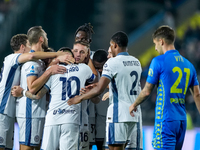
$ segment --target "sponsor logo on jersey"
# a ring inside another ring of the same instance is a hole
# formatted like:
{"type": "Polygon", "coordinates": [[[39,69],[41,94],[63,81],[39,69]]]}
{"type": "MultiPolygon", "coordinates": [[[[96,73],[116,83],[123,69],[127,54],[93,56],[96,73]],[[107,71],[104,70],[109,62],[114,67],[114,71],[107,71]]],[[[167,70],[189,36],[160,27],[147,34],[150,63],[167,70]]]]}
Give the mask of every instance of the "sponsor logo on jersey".
{"type": "Polygon", "coordinates": [[[35,71],[34,70],[34,66],[31,66],[31,68],[30,73],[34,73],[35,71]]]}
{"type": "Polygon", "coordinates": [[[59,109],[61,108],[58,109],[53,111],[53,115],[60,114],[74,114],[75,112],[75,110],[59,109]]]}
{"type": "Polygon", "coordinates": [[[108,63],[104,64],[103,68],[107,68],[108,65],[106,64],[108,63]]]}

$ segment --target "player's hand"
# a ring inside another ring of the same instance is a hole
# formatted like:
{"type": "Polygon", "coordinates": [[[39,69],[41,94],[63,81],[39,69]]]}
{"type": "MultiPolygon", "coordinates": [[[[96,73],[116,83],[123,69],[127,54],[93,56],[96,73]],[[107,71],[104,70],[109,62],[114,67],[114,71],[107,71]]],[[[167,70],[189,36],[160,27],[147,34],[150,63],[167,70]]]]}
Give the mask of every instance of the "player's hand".
{"type": "Polygon", "coordinates": [[[64,74],[67,70],[65,67],[57,65],[53,65],[48,69],[51,73],[51,75],[58,74],[64,74]]]}
{"type": "Polygon", "coordinates": [[[75,60],[71,54],[63,52],[64,54],[57,57],[56,59],[60,60],[58,61],[61,62],[68,64],[72,64],[76,61],[75,60]]]}
{"type": "Polygon", "coordinates": [[[96,87],[98,83],[91,83],[93,84],[89,84],[89,85],[84,88],[86,88],[91,90],[92,88],[96,87]]]}
{"type": "Polygon", "coordinates": [[[90,91],[95,85],[92,84],[85,87],[86,88],[81,88],[80,93],[80,95],[82,95],[90,91]]]}
{"type": "Polygon", "coordinates": [[[17,97],[22,97],[23,95],[22,94],[23,88],[22,88],[19,86],[14,86],[11,88],[11,92],[12,96],[17,97]]]}
{"type": "Polygon", "coordinates": [[[133,111],[136,112],[137,110],[137,108],[134,103],[129,107],[129,112],[132,117],[134,117],[135,116],[133,112],[133,111]]]}
{"type": "Polygon", "coordinates": [[[76,96],[72,98],[67,101],[68,105],[70,106],[74,104],[77,104],[81,102],[80,96],[76,96]]]}
{"type": "Polygon", "coordinates": [[[109,97],[109,92],[107,92],[103,95],[102,100],[102,101],[106,101],[109,97]]]}
{"type": "Polygon", "coordinates": [[[86,93],[88,91],[84,88],[81,88],[80,93],[80,95],[82,95],[86,93]]]}

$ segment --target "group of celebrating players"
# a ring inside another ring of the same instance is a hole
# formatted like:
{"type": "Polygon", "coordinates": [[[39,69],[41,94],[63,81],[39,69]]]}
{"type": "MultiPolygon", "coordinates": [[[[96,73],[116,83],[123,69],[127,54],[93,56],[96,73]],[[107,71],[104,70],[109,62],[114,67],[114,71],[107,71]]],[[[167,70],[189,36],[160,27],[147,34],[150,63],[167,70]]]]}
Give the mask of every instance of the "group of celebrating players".
{"type": "Polygon", "coordinates": [[[126,33],[119,31],[111,36],[110,45],[108,51],[100,49],[94,52],[90,50],[90,46],[92,39],[93,30],[90,22],[79,27],[75,33],[75,39],[72,50],[68,47],[62,47],[56,52],[52,49],[48,47],[48,40],[46,32],[39,26],[31,27],[26,34],[18,34],[12,37],[10,44],[14,52],[5,58],[1,74],[0,91],[0,150],[9,149],[13,149],[13,136],[15,119],[19,127],[19,136],[20,150],[31,150],[35,149],[50,150],[91,150],[94,143],[98,149],[122,150],[126,149],[139,150],[143,150],[142,125],[142,117],[140,105],[151,93],[155,85],[158,85],[156,109],[155,128],[153,140],[152,144],[155,149],[181,149],[183,142],[186,128],[185,105],[184,100],[186,92],[190,87],[199,112],[200,111],[199,88],[196,72],[192,64],[180,55],[174,46],[175,35],[174,30],[167,26],[161,26],[153,33],[153,41],[155,44],[155,48],[161,55],[152,60],[144,89],[141,91],[140,79],[142,71],[140,61],[127,53],[128,39],[126,33]],[[172,65],[168,65],[168,70],[164,65],[166,60],[170,60],[172,65]]]}

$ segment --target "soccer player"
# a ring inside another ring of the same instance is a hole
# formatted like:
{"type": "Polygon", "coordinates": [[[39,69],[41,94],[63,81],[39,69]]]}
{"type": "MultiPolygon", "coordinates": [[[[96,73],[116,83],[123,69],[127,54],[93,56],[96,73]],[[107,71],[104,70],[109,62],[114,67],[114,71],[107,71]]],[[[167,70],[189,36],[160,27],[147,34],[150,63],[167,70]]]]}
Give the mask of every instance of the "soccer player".
{"type": "MultiPolygon", "coordinates": [[[[11,47],[14,52],[14,53],[9,55],[5,57],[4,62],[3,68],[1,73],[0,92],[0,130],[0,135],[1,139],[0,146],[0,150],[7,149],[12,149],[13,145],[14,121],[15,123],[15,98],[10,94],[11,88],[11,87],[15,85],[19,85],[20,81],[20,68],[22,64],[28,61],[40,59],[50,58],[54,58],[60,55],[59,53],[47,53],[43,52],[31,53],[26,53],[30,51],[29,41],[28,40],[27,35],[23,34],[17,34],[12,37],[10,43],[11,47]]],[[[59,71],[60,67],[58,68],[56,65],[57,69],[54,66],[55,72],[59,71]]]]}
{"type": "MultiPolygon", "coordinates": [[[[89,149],[89,134],[88,119],[88,115],[87,111],[88,101],[83,101],[81,104],[81,120],[80,135],[80,144],[79,149],[85,150],[89,149]]],[[[77,63],[85,63],[89,54],[89,46],[88,44],[81,41],[77,41],[79,42],[75,42],[72,52],[73,52],[76,64],[77,63]]],[[[97,71],[94,69],[96,68],[92,69],[94,75],[94,70],[97,71]]]]}
{"type": "Polygon", "coordinates": [[[92,40],[92,34],[94,34],[93,27],[90,23],[85,23],[85,24],[81,26],[76,30],[75,35],[75,42],[81,41],[88,44],[91,44],[92,40]]]}
{"type": "MultiPolygon", "coordinates": [[[[142,150],[143,148],[143,138],[142,123],[142,114],[140,106],[138,108],[138,112],[140,113],[137,124],[134,127],[133,131],[130,136],[129,141],[126,146],[125,149],[129,150],[131,149],[135,149],[142,150]]],[[[103,102],[104,101],[108,98],[109,98],[109,92],[108,92],[104,94],[102,98],[103,102]]],[[[110,47],[108,50],[108,59],[113,57],[112,54],[110,47]]],[[[108,145],[104,142],[104,147],[108,149],[108,145]]],[[[139,90],[138,92],[140,92],[139,90]]]]}
{"type": "Polygon", "coordinates": [[[77,96],[68,100],[68,104],[71,105],[79,103],[84,100],[89,99],[96,96],[101,94],[107,87],[110,82],[109,89],[110,95],[109,100],[110,104],[108,108],[107,115],[106,135],[106,139],[110,149],[112,150],[116,149],[123,150],[127,142],[136,122],[138,122],[139,113],[134,111],[135,117],[131,117],[128,109],[130,104],[134,102],[139,93],[138,92],[140,89],[139,83],[142,70],[139,60],[134,57],[129,55],[127,52],[128,39],[127,35],[123,32],[119,31],[113,35],[110,41],[110,47],[114,58],[110,58],[105,64],[103,68],[102,76],[99,81],[97,85],[91,90],[87,93],[80,96],[77,96]]]}
{"type": "MultiPolygon", "coordinates": [[[[78,65],[72,65],[66,66],[67,70],[68,70],[66,74],[61,76],[57,75],[58,76],[52,76],[46,84],[51,90],[51,99],[49,107],[46,118],[45,125],[44,133],[42,143],[42,149],[58,149],[56,148],[64,149],[62,148],[71,149],[78,149],[79,133],[79,124],[88,124],[87,118],[85,119],[81,119],[82,122],[79,121],[79,118],[85,117],[84,111],[86,113],[87,103],[83,103],[78,106],[75,106],[75,108],[69,107],[65,101],[66,100],[74,96],[79,94],[80,88],[84,88],[86,79],[90,79],[89,82],[93,81],[95,77],[89,67],[83,63],[79,63],[78,65]],[[56,129],[60,127],[65,131],[60,136],[58,129],[56,129]],[[56,139],[52,139],[53,134],[57,135],[56,139]],[[71,111],[75,109],[77,111],[71,111]],[[81,117],[79,116],[81,112],[81,117]],[[65,100],[63,98],[67,98],[65,100]],[[67,110],[70,109],[70,113],[69,110],[67,110]],[[71,133],[68,132],[71,131],[71,133]]],[[[84,45],[80,42],[74,43],[74,50],[81,55],[80,58],[80,61],[83,61],[87,55],[82,55],[88,52],[88,47],[84,45]]],[[[34,95],[33,98],[38,99],[42,97],[47,91],[44,87],[38,94],[43,93],[39,97],[34,95]]],[[[82,132],[83,141],[89,137],[83,132],[82,132]]],[[[89,145],[81,145],[85,150],[85,146],[89,147],[89,145]]],[[[30,93],[27,95],[28,97],[30,93]]]]}
{"type": "MultiPolygon", "coordinates": [[[[95,125],[94,127],[95,120],[92,120],[91,117],[95,115],[94,111],[91,111],[95,109],[91,106],[94,106],[94,104],[89,101],[85,101],[81,103],[82,107],[82,114],[81,112],[82,118],[81,116],[82,120],[80,128],[80,143],[79,150],[88,150],[91,143],[91,142],[95,142],[95,125]],[[89,130],[93,133],[91,134],[90,132],[89,134],[89,130]],[[87,121],[90,120],[89,122],[87,121]]],[[[78,63],[85,63],[89,65],[92,70],[94,75],[95,74],[98,78],[98,76],[97,72],[90,58],[90,45],[92,41],[92,34],[94,33],[92,25],[89,23],[85,23],[85,24],[81,26],[76,30],[75,35],[75,43],[78,42],[83,44],[84,45],[88,46],[89,50],[88,52],[87,50],[87,57],[84,56],[85,54],[82,55],[86,58],[85,59],[77,62],[78,63]]],[[[76,58],[80,59],[79,58],[76,51],[72,50],[75,55],[75,60],[76,58]]],[[[96,82],[97,81],[97,77],[96,80],[93,82],[96,82]]],[[[95,101],[98,100],[97,98],[95,101]]]]}
{"type": "MultiPolygon", "coordinates": [[[[75,43],[77,42],[81,42],[83,44],[88,46],[89,47],[89,51],[87,52],[87,56],[84,61],[85,62],[81,62],[81,63],[85,63],[89,65],[96,77],[97,75],[97,73],[95,69],[91,59],[90,58],[90,45],[92,41],[92,34],[94,34],[93,27],[90,23],[85,23],[85,24],[81,26],[76,30],[75,35],[75,43]]],[[[78,56],[77,59],[79,59],[78,56]]],[[[75,58],[76,60],[76,57],[75,58]]],[[[80,61],[79,62],[80,64],[80,61]]]]}
{"type": "Polygon", "coordinates": [[[149,69],[147,80],[145,86],[134,103],[130,106],[129,110],[131,115],[134,116],[134,111],[136,111],[138,105],[148,98],[156,84],[157,86],[157,93],[155,113],[155,117],[154,132],[152,143],[153,148],[157,150],[165,150],[163,149],[172,150],[181,150],[183,144],[186,128],[186,119],[185,100],[185,96],[188,89],[190,89],[197,107],[197,108],[200,113],[200,99],[199,84],[197,79],[197,75],[194,67],[188,60],[181,56],[174,46],[175,36],[175,31],[171,27],[163,25],[158,28],[152,35],[154,44],[155,44],[155,50],[161,55],[154,58],[151,62],[149,69]]]}
{"type": "MultiPolygon", "coordinates": [[[[95,129],[96,133],[95,138],[95,143],[98,149],[102,150],[104,141],[105,139],[106,120],[107,109],[109,104],[109,101],[100,101],[99,103],[95,104],[95,110],[96,114],[95,119],[95,129]]],[[[103,67],[103,66],[107,60],[107,55],[108,55],[106,51],[102,49],[100,49],[96,51],[93,56],[93,59],[92,59],[95,69],[98,70],[100,76],[102,75],[103,67]]],[[[108,88],[106,88],[103,93],[99,96],[100,100],[101,100],[104,93],[108,92],[108,88]]]]}
{"type": "MultiPolygon", "coordinates": [[[[20,130],[20,134],[19,138],[20,144],[20,149],[23,150],[30,149],[34,149],[34,147],[39,147],[42,135],[44,123],[44,119],[46,112],[46,100],[45,95],[41,100],[37,101],[32,100],[25,97],[19,98],[16,102],[16,114],[17,120],[20,130]]],[[[32,93],[36,93],[46,82],[51,75],[57,73],[61,73],[63,74],[66,70],[66,68],[62,66],[53,65],[51,68],[45,71],[45,67],[43,62],[40,60],[36,60],[38,61],[31,61],[27,62],[22,66],[21,71],[21,75],[20,84],[22,88],[28,90],[32,93]]],[[[48,48],[48,41],[46,32],[43,30],[41,26],[36,26],[29,29],[27,34],[29,42],[31,46],[31,52],[39,52],[43,51],[48,48]]],[[[53,54],[53,51],[48,53],[53,54]]],[[[61,52],[57,53],[60,54],[64,54],[61,52]]]]}
{"type": "MultiPolygon", "coordinates": [[[[92,82],[95,77],[91,70],[88,66],[83,63],[78,63],[80,64],[64,66],[67,68],[67,72],[63,75],[57,75],[51,76],[46,85],[47,87],[51,89],[51,100],[49,105],[49,109],[46,116],[44,132],[42,143],[42,149],[48,150],[49,149],[78,149],[79,133],[79,126],[82,122],[81,123],[79,119],[85,115],[80,116],[80,111],[85,103],[73,107],[69,107],[66,102],[70,98],[75,96],[79,94],[80,89],[84,87],[87,78],[87,82],[92,82]]],[[[39,99],[48,91],[44,86],[41,91],[39,91],[37,95],[31,95],[31,93],[25,91],[26,96],[30,98],[39,99]]],[[[79,51],[88,51],[87,47],[79,43],[79,44],[75,43],[73,48],[79,51]]],[[[83,138],[87,138],[86,135],[83,135],[83,138]]],[[[84,60],[84,57],[81,57],[81,60],[84,60]]],[[[19,94],[22,92],[18,92],[19,94]]],[[[81,120],[84,121],[84,119],[81,120]]]]}

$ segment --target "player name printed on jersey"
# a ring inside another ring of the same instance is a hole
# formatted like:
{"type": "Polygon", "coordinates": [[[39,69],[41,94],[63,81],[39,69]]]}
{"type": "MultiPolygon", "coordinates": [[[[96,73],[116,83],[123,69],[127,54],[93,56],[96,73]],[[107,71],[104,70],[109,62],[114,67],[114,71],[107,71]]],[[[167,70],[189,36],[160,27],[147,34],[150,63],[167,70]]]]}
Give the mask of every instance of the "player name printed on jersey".
{"type": "Polygon", "coordinates": [[[138,61],[123,61],[124,66],[140,66],[140,62],[138,61]]]}

